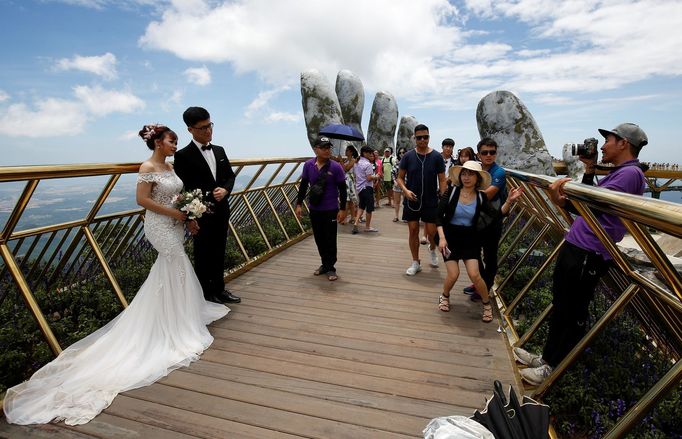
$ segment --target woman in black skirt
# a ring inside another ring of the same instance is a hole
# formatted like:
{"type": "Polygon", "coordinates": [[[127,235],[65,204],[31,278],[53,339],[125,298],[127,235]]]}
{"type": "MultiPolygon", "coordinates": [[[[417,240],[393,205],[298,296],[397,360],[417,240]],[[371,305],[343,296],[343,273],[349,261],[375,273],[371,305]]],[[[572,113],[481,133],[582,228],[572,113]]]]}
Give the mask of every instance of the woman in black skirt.
{"type": "MultiPolygon", "coordinates": [[[[439,246],[444,258],[447,272],[438,306],[440,310],[446,312],[450,310],[450,291],[459,277],[459,261],[463,260],[468,276],[481,296],[483,306],[482,321],[488,323],[494,320],[487,287],[480,273],[478,259],[481,250],[480,235],[476,227],[481,210],[494,214],[486,196],[482,191],[490,185],[491,177],[489,173],[483,170],[480,163],[470,160],[461,165],[452,166],[449,172],[449,179],[452,184],[440,201],[436,221],[439,238],[439,246]]],[[[508,198],[501,208],[501,214],[507,214],[512,204],[522,193],[521,189],[510,191],[508,198]]]]}

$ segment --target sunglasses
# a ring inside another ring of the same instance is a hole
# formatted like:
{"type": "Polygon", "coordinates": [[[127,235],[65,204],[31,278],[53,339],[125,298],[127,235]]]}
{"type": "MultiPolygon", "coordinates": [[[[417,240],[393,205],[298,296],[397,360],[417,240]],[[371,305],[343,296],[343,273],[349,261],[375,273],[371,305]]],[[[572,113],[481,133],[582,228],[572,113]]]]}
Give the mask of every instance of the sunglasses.
{"type": "Polygon", "coordinates": [[[485,156],[490,155],[496,155],[496,151],[492,150],[484,150],[479,152],[479,155],[485,156]]]}
{"type": "Polygon", "coordinates": [[[420,136],[415,136],[415,139],[418,140],[426,140],[430,138],[430,136],[428,135],[424,135],[420,136]]]}

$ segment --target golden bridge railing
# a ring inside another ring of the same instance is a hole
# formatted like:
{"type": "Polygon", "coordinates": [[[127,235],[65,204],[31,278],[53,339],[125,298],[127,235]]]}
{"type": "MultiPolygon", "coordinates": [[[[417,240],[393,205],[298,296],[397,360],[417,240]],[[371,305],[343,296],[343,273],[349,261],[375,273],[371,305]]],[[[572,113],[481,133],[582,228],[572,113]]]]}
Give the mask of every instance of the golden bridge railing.
{"type": "MultiPolygon", "coordinates": [[[[38,284],[47,290],[62,291],[91,279],[104,277],[121,306],[126,308],[127,304],[123,288],[134,288],[135,292],[140,285],[121,285],[112,266],[138,252],[150,249],[143,237],[144,210],[135,207],[134,179],[140,163],[121,164],[94,164],[43,166],[0,167],[0,188],[4,183],[19,185],[16,200],[4,200],[3,210],[10,212],[4,223],[0,222],[0,279],[9,279],[0,292],[0,305],[12,289],[22,297],[54,355],[61,353],[61,346],[35,296],[34,289],[38,284]],[[101,190],[92,191],[93,181],[81,183],[80,191],[96,194],[91,202],[81,201],[79,209],[90,204],[85,216],[59,223],[25,228],[20,227],[22,219],[30,216],[33,202],[40,197],[42,202],[60,206],[60,198],[50,199],[49,192],[43,196],[35,197],[41,182],[48,180],[66,181],[76,178],[92,179],[99,176],[107,179],[101,183],[101,190]],[[130,209],[104,213],[103,208],[111,199],[120,181],[127,177],[131,179],[122,192],[130,198],[130,209]]],[[[296,218],[294,208],[301,165],[307,158],[272,158],[268,159],[236,159],[231,162],[238,180],[230,197],[231,210],[228,264],[225,277],[226,281],[259,263],[310,234],[307,223],[296,218]]]]}
{"type": "MultiPolygon", "coordinates": [[[[682,205],[568,182],[565,187],[568,197],[614,258],[614,264],[603,280],[614,294],[610,305],[603,315],[593,316],[596,320],[587,334],[544,382],[531,393],[541,399],[594,340],[616,317],[626,309],[633,314],[653,346],[668,358],[671,366],[668,372],[627,411],[604,437],[611,438],[621,437],[635,426],[661,399],[678,386],[682,380],[682,304],[682,277],[656,242],[653,234],[682,238],[682,205]],[[630,257],[626,257],[610,239],[596,218],[598,212],[608,212],[619,216],[651,267],[649,274],[630,257]]],[[[547,273],[564,241],[562,236],[574,219],[570,214],[552,204],[548,194],[548,187],[556,178],[507,170],[508,184],[513,187],[523,186],[526,190],[509,217],[504,236],[500,264],[511,268],[497,279],[495,296],[503,322],[503,328],[512,346],[523,346],[537,333],[552,310],[551,303],[537,313],[522,333],[518,330],[521,317],[517,309],[522,302],[530,303],[530,295],[541,277],[547,273]],[[533,265],[538,267],[525,285],[517,285],[518,291],[510,297],[504,290],[514,291],[510,286],[519,274],[533,265]]]]}

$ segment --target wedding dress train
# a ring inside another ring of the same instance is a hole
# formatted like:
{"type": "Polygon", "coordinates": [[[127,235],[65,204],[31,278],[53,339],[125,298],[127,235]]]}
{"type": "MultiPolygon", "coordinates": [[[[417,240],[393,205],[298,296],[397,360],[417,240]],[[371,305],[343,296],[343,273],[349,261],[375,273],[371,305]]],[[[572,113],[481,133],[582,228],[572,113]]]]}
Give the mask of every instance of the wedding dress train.
{"type": "MultiPolygon", "coordinates": [[[[8,390],[4,402],[4,411],[8,422],[18,424],[48,423],[54,419],[73,425],[86,423],[107,407],[118,393],[151,384],[178,367],[188,366],[214,341],[205,325],[226,315],[230,311],[226,306],[204,301],[201,287],[183,247],[184,235],[183,225],[170,217],[147,211],[144,226],[146,236],[159,254],[144,283],[129,306],[109,323],[66,349],[55,359],[36,372],[29,380],[8,390]]],[[[152,199],[167,206],[171,206],[173,196],[181,190],[182,182],[173,171],[158,173],[147,173],[138,175],[138,181],[153,182],[152,199]]]]}

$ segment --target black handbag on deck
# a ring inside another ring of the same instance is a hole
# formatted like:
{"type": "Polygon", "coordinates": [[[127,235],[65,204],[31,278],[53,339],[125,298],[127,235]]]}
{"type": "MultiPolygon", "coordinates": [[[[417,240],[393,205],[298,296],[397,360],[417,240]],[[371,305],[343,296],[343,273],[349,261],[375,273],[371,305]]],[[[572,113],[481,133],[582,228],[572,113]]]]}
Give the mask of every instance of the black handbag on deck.
{"type": "Polygon", "coordinates": [[[318,179],[310,187],[308,193],[308,203],[314,206],[320,204],[321,201],[325,192],[328,178],[330,164],[329,162],[323,166],[323,167],[320,171],[320,175],[318,179]]]}

